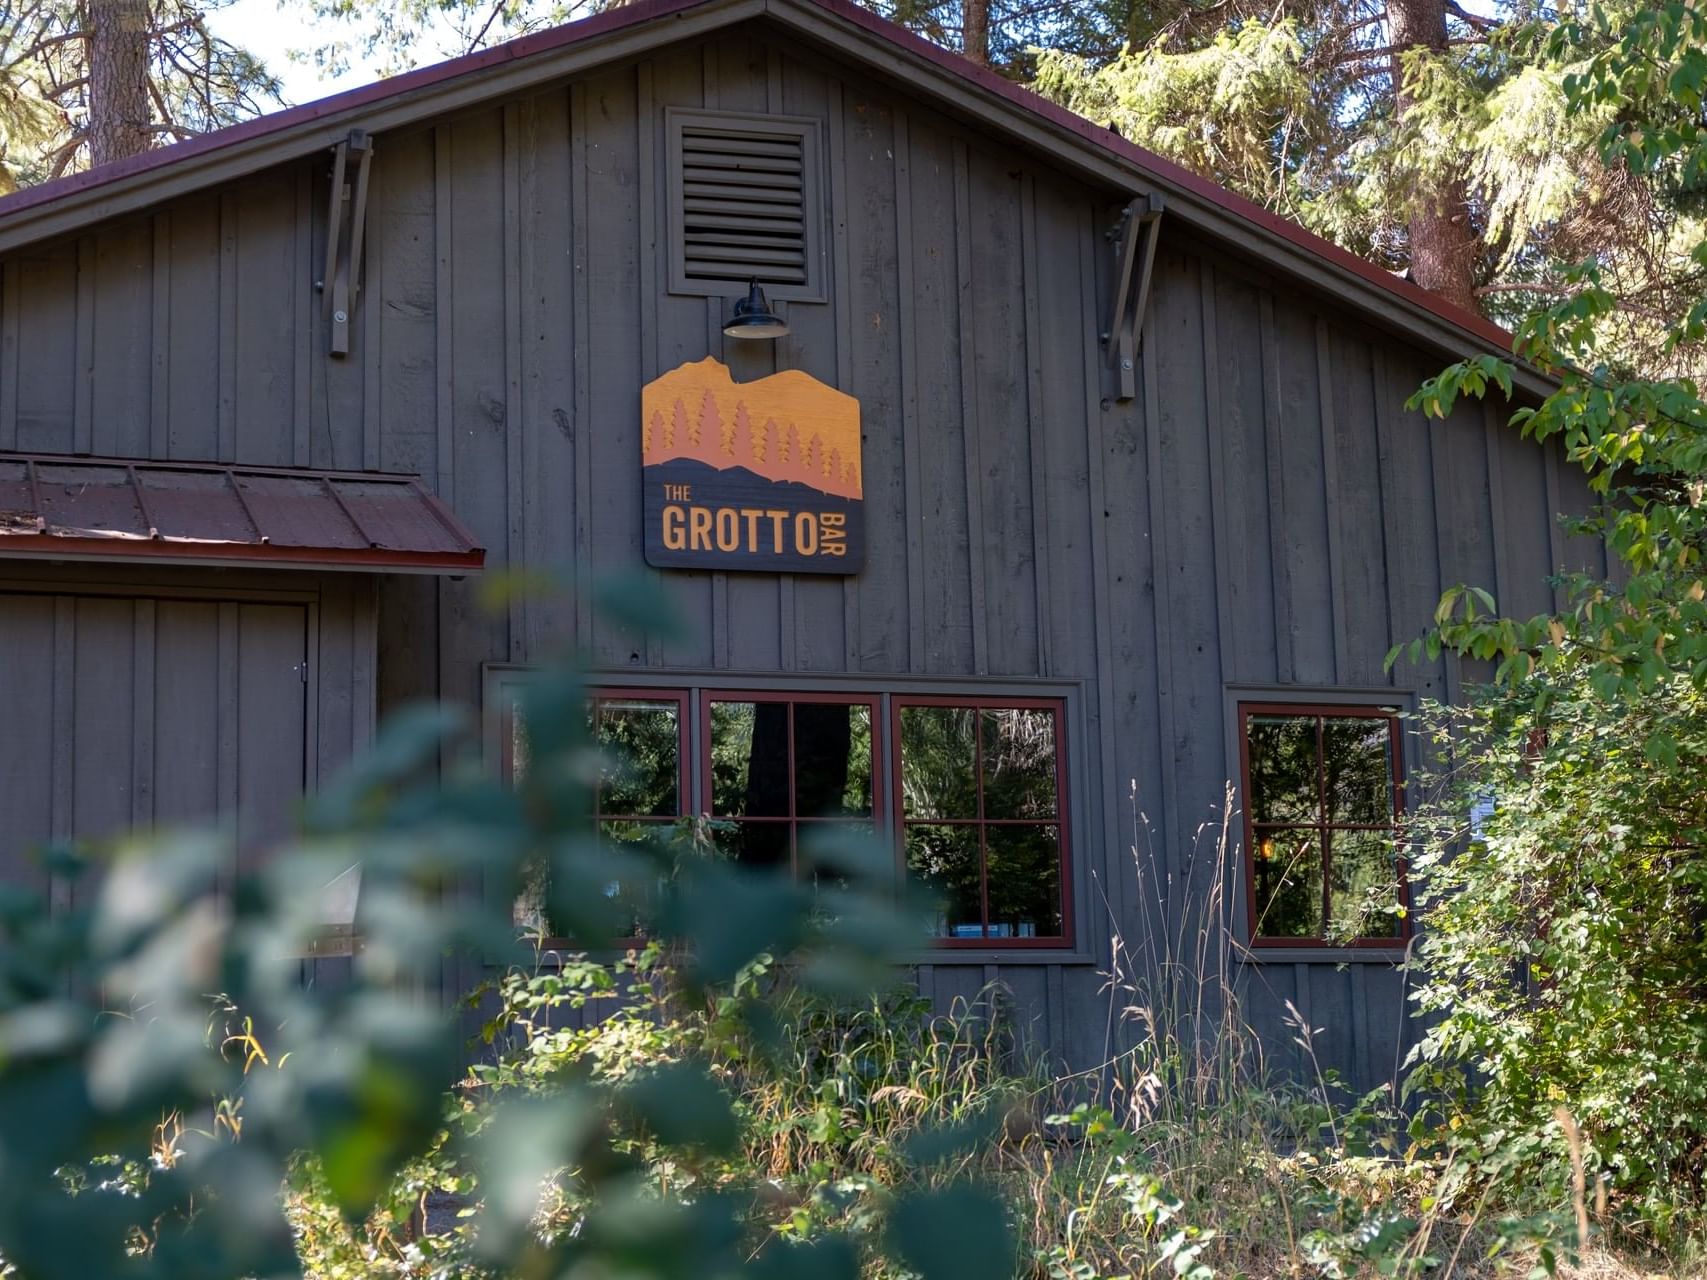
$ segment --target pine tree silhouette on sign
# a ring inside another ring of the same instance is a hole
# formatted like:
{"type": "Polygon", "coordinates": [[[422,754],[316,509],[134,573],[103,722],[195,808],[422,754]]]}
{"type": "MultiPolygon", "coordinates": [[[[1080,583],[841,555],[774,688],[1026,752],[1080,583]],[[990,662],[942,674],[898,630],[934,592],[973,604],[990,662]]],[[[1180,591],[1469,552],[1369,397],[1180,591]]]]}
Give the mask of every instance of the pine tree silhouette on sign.
{"type": "Polygon", "coordinates": [[[787,482],[801,478],[801,466],[799,433],[792,421],[787,428],[783,453],[776,477],[787,482]]]}
{"type": "Polygon", "coordinates": [[[698,440],[695,428],[687,413],[683,400],[678,396],[674,401],[673,414],[673,423],[671,433],[672,451],[692,456],[696,453],[698,440]]]}
{"type": "Polygon", "coordinates": [[[667,456],[667,447],[665,439],[666,429],[665,422],[661,411],[654,409],[648,422],[643,448],[643,458],[649,461],[660,460],[667,456]]]}
{"type": "Polygon", "coordinates": [[[699,459],[719,467],[724,460],[722,419],[714,396],[709,389],[704,392],[697,422],[697,455],[699,459]]]}
{"type": "Polygon", "coordinates": [[[762,467],[768,466],[774,468],[778,460],[779,439],[777,425],[773,417],[766,420],[762,436],[756,439],[755,444],[758,450],[755,454],[755,461],[762,467]]]}
{"type": "Polygon", "coordinates": [[[850,460],[846,466],[845,475],[845,494],[849,497],[858,497],[861,493],[860,473],[856,462],[850,460]]]}
{"type": "Polygon", "coordinates": [[[824,484],[823,465],[823,449],[820,437],[814,434],[806,449],[802,470],[802,478],[804,482],[816,488],[822,489],[824,484]]]}
{"type": "Polygon", "coordinates": [[[735,465],[751,468],[755,461],[755,440],[749,413],[743,400],[737,403],[733,425],[730,434],[730,454],[735,465]]]}
{"type": "Polygon", "coordinates": [[[826,462],[826,468],[823,486],[827,492],[839,494],[841,490],[842,470],[841,454],[839,448],[832,447],[826,462]]]}

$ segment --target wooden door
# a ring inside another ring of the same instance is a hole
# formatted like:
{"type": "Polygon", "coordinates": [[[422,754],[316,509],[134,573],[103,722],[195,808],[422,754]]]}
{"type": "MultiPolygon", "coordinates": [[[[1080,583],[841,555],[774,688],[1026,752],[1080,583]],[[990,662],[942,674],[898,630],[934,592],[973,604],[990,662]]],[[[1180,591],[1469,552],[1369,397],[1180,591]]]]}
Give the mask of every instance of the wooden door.
{"type": "MultiPolygon", "coordinates": [[[[306,604],[208,599],[138,598],[104,595],[0,593],[0,879],[48,887],[36,852],[49,842],[104,841],[129,831],[188,826],[214,821],[231,824],[244,860],[253,860],[290,831],[306,780],[311,611],[306,604]]],[[[76,890],[55,886],[55,901],[63,903],[76,890]]]]}

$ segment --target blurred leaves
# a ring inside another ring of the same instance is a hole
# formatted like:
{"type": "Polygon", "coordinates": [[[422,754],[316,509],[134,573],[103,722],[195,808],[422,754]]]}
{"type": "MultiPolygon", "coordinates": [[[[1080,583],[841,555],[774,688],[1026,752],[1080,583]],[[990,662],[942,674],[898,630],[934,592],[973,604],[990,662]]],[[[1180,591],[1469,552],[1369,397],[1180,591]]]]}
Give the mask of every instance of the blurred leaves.
{"type": "MultiPolygon", "coordinates": [[[[478,720],[461,709],[420,705],[391,717],[366,755],[308,804],[301,839],[242,876],[229,837],[207,832],[128,844],[99,861],[69,850],[56,855],[54,879],[76,887],[65,910],[14,889],[0,900],[0,1251],[25,1280],[115,1275],[231,1278],[293,1273],[297,1265],[279,1196],[286,1179],[307,1176],[349,1224],[363,1221],[414,1181],[476,1193],[477,1215],[461,1232],[479,1266],[509,1275],[851,1275],[856,1252],[829,1236],[806,1247],[746,1247],[753,1191],[660,1194],[655,1171],[670,1168],[686,1192],[704,1162],[737,1157],[744,1125],[719,1074],[729,1052],[762,1053],[784,1033],[764,995],[778,973],[804,992],[868,994],[895,979],[894,958],[921,934],[894,906],[891,857],[851,837],[824,848],[818,884],[718,861],[690,828],[615,850],[592,840],[588,820],[597,770],[582,679],[568,667],[541,673],[524,694],[529,768],[511,789],[483,761],[478,720]],[[508,912],[529,866],[546,867],[551,912],[586,942],[607,942],[641,928],[651,942],[620,969],[574,957],[508,985],[505,1017],[484,1036],[496,1055],[470,1068],[465,1026],[430,993],[429,980],[447,955],[507,963],[522,956],[508,912]],[[564,1009],[616,994],[613,974],[624,971],[641,1017],[610,1010],[591,1041],[552,1023],[564,1009]],[[305,955],[354,931],[347,983],[317,988],[303,983],[305,955]],[[580,1206],[572,1234],[541,1236],[540,1218],[564,1195],[580,1206]],[[705,1009],[702,1031],[684,1039],[675,1009],[705,1009]]],[[[937,1271],[951,1257],[930,1241],[957,1240],[990,1276],[1013,1270],[1013,1244],[990,1201],[960,1188],[920,1209],[896,1202],[896,1243],[937,1271]]],[[[602,589],[599,607],[633,626],[667,624],[651,592],[631,581],[602,589]]]]}

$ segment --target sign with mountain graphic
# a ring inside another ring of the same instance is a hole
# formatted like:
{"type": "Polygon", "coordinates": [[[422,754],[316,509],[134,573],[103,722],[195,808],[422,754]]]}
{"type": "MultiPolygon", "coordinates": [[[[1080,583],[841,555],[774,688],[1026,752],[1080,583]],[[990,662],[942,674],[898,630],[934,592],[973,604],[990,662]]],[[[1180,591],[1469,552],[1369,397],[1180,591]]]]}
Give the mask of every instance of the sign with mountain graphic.
{"type": "Polygon", "coordinates": [[[852,575],[863,567],[864,544],[859,401],[801,372],[789,370],[747,383],[734,383],[727,367],[710,358],[679,366],[642,389],[645,560],[658,567],[852,575]]]}

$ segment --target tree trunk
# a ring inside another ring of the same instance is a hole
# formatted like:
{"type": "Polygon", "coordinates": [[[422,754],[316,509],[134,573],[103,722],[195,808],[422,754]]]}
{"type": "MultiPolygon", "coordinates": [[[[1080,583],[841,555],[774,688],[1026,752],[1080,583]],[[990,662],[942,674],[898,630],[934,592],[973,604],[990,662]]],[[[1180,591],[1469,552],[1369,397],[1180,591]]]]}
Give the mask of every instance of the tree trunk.
{"type": "MultiPolygon", "coordinates": [[[[1418,284],[1470,312],[1480,311],[1474,291],[1474,270],[1479,242],[1470,221],[1465,182],[1452,178],[1429,190],[1418,191],[1408,225],[1412,275],[1418,284]]],[[[1409,49],[1424,48],[1441,53],[1448,47],[1444,0],[1388,0],[1389,43],[1394,50],[1391,67],[1396,114],[1401,125],[1413,101],[1404,86],[1402,54],[1409,49]]]]}
{"type": "Polygon", "coordinates": [[[963,53],[970,60],[980,65],[988,65],[990,52],[989,9],[990,0],[962,0],[962,12],[963,20],[962,41],[963,53]]]}
{"type": "Polygon", "coordinates": [[[148,0],[86,0],[86,27],[88,43],[89,107],[88,131],[92,163],[99,165],[146,151],[151,137],[148,92],[149,47],[148,38],[148,0]]]}

